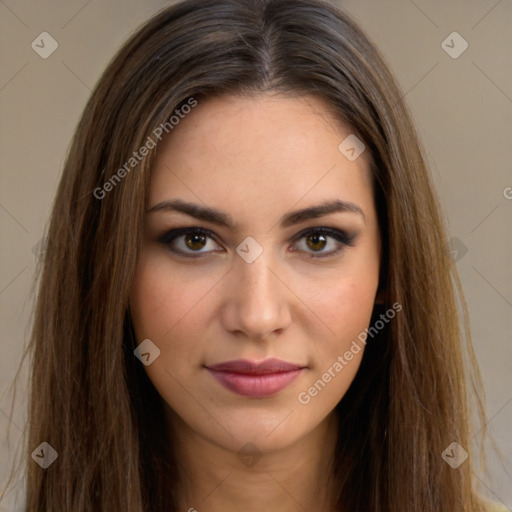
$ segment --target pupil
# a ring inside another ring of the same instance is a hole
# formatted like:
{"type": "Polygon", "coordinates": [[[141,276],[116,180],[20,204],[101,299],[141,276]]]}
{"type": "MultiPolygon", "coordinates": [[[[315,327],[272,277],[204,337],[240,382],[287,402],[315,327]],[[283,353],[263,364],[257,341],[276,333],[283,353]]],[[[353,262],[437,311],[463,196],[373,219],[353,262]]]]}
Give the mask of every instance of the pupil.
{"type": "Polygon", "coordinates": [[[205,236],[200,234],[193,234],[186,237],[186,245],[191,249],[199,249],[205,246],[205,236]]]}
{"type": "Polygon", "coordinates": [[[307,240],[307,243],[310,248],[315,250],[319,250],[323,249],[326,245],[326,240],[324,235],[310,235],[307,240]]]}

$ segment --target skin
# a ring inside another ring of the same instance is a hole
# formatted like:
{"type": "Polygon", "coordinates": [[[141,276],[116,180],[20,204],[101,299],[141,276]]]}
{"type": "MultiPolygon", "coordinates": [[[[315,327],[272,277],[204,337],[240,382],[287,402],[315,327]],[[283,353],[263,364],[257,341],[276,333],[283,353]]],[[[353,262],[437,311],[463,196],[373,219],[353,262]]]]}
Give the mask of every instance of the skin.
{"type": "Polygon", "coordinates": [[[333,409],[346,392],[359,368],[363,349],[306,405],[299,403],[298,394],[307,391],[349,347],[368,325],[378,293],[381,242],[366,153],[350,162],[337,147],[352,132],[328,114],[329,106],[314,96],[288,97],[261,93],[252,97],[226,96],[206,100],[193,109],[160,145],[148,192],[143,248],[132,289],[131,310],[138,343],[148,338],[161,350],[159,358],[144,368],[165,403],[170,434],[177,449],[182,476],[180,486],[180,510],[216,511],[313,511],[333,509],[332,492],[327,482],[338,429],[333,409]],[[258,361],[274,356],[306,367],[292,384],[269,398],[247,398],[224,388],[204,366],[241,358],[258,361]],[[224,227],[168,208],[149,212],[154,206],[174,198],[219,210],[231,216],[236,227],[224,227]],[[356,204],[365,214],[345,211],[303,220],[298,224],[284,227],[279,222],[284,214],[338,199],[356,204]],[[325,226],[356,235],[353,246],[343,246],[330,236],[319,240],[310,235],[296,238],[303,230],[325,226]],[[158,239],[172,228],[199,227],[212,231],[213,238],[194,240],[193,235],[183,236],[166,246],[158,239]],[[251,264],[245,261],[235,250],[250,235],[264,250],[251,264]],[[254,464],[245,463],[236,455],[247,442],[255,446],[260,457],[254,464]],[[179,249],[201,255],[195,258],[171,252],[171,246],[179,249]],[[338,253],[316,259],[311,256],[340,249],[338,253]]]}

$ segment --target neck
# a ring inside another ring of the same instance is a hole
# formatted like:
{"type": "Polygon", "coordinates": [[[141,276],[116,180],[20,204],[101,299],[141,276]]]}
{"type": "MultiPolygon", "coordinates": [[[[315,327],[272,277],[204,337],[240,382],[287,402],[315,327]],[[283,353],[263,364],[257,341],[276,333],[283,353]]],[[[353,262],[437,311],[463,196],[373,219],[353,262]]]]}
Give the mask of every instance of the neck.
{"type": "Polygon", "coordinates": [[[178,498],[179,510],[206,512],[227,512],[231,511],[258,512],[265,510],[276,512],[334,512],[334,494],[328,477],[333,471],[333,456],[336,444],[338,423],[334,412],[327,416],[314,430],[292,445],[276,450],[258,454],[251,459],[242,460],[233,451],[215,444],[194,432],[171,411],[168,415],[171,425],[177,462],[180,469],[178,498]]]}

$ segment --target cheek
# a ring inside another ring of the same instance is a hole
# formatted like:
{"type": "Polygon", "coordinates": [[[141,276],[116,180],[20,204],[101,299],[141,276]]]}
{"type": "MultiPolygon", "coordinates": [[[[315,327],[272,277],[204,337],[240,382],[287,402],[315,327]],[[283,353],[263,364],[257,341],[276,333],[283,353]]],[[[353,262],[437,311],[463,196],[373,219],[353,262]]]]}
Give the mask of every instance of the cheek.
{"type": "Polygon", "coordinates": [[[170,345],[169,340],[176,338],[176,332],[187,332],[188,313],[193,309],[193,303],[197,304],[200,287],[194,284],[195,280],[186,280],[184,275],[175,271],[171,272],[168,258],[158,250],[144,249],[136,269],[130,299],[130,308],[137,344],[148,338],[159,348],[160,354],[145,370],[160,394],[167,400],[173,396],[180,396],[179,382],[181,378],[179,371],[180,365],[173,365],[173,361],[183,361],[187,359],[191,344],[186,342],[186,337],[183,333],[180,338],[182,342],[170,345]]]}
{"type": "Polygon", "coordinates": [[[316,323],[326,335],[326,346],[342,348],[368,326],[373,309],[379,280],[378,265],[367,266],[361,265],[359,269],[352,269],[337,273],[330,279],[328,275],[322,281],[317,283],[317,287],[304,286],[302,293],[304,300],[318,316],[316,323]]]}
{"type": "Polygon", "coordinates": [[[308,386],[303,397],[306,401],[310,398],[320,410],[326,412],[332,409],[343,396],[352,382],[358,370],[364,353],[366,334],[365,330],[369,327],[378,285],[379,271],[378,258],[373,253],[366,258],[359,254],[359,258],[350,262],[342,273],[337,272],[335,278],[324,280],[321,287],[315,288],[316,292],[310,288],[306,301],[318,315],[322,322],[316,321],[314,339],[321,339],[318,343],[312,344],[314,365],[307,381],[308,386]]]}
{"type": "MultiPolygon", "coordinates": [[[[204,425],[208,426],[208,434],[217,439],[223,439],[227,434],[211,417],[204,407],[196,407],[197,397],[201,397],[201,402],[212,404],[217,400],[209,389],[204,390],[197,386],[195,379],[201,363],[201,350],[198,350],[198,341],[204,333],[207,315],[211,313],[211,297],[208,292],[220,278],[216,276],[210,276],[191,267],[183,271],[177,271],[165,256],[149,249],[145,249],[139,262],[134,279],[130,301],[130,307],[136,338],[138,343],[145,339],[151,339],[160,350],[160,355],[150,365],[143,367],[151,382],[166,404],[170,406],[170,411],[177,411],[182,420],[197,431],[204,431],[204,425]]],[[[227,444],[231,439],[224,439],[227,444]]]]}
{"type": "Polygon", "coordinates": [[[342,358],[341,364],[343,365],[342,379],[353,378],[361,360],[365,347],[363,334],[369,325],[374,305],[375,290],[374,286],[361,287],[361,282],[351,282],[342,284],[332,295],[332,300],[326,304],[326,320],[334,333],[329,338],[323,346],[323,350],[319,358],[321,362],[321,371],[325,371],[342,358]]]}
{"type": "Polygon", "coordinates": [[[348,269],[340,278],[336,287],[331,287],[329,293],[331,299],[326,306],[329,320],[332,324],[338,340],[342,340],[341,347],[347,349],[346,345],[351,343],[362,331],[368,327],[374,307],[379,281],[379,253],[372,244],[367,251],[362,252],[352,259],[348,269]]]}
{"type": "Polygon", "coordinates": [[[139,342],[143,339],[148,338],[156,342],[166,330],[172,326],[175,314],[170,312],[180,313],[175,309],[180,306],[175,297],[176,283],[169,277],[162,273],[162,269],[158,262],[149,262],[148,258],[143,256],[137,267],[131,294],[130,307],[137,340],[139,342]]]}
{"type": "Polygon", "coordinates": [[[155,362],[145,367],[146,372],[162,396],[171,403],[184,392],[179,383],[189,381],[191,372],[200,367],[202,363],[201,339],[205,337],[211,318],[214,317],[213,290],[223,275],[215,267],[206,272],[201,266],[184,266],[179,270],[170,263],[168,255],[157,248],[146,247],[143,251],[135,273],[130,300],[130,308],[137,344],[149,338],[161,351],[155,362]]]}
{"type": "Polygon", "coordinates": [[[208,289],[213,285],[214,279],[210,285],[209,279],[199,274],[197,270],[176,271],[164,252],[149,249],[144,251],[138,264],[132,288],[130,304],[133,321],[138,341],[145,338],[155,339],[161,342],[169,338],[170,333],[182,328],[187,322],[189,317],[200,314],[202,305],[202,299],[208,289]]]}
{"type": "Polygon", "coordinates": [[[344,396],[357,374],[364,353],[365,341],[364,333],[369,324],[374,304],[375,289],[372,281],[370,286],[362,286],[361,282],[350,281],[346,282],[340,282],[338,286],[325,295],[323,303],[322,318],[329,327],[329,335],[321,337],[321,342],[316,344],[312,354],[313,364],[303,387],[297,397],[300,409],[304,408],[313,417],[322,417],[329,413],[344,396]]]}
{"type": "Polygon", "coordinates": [[[377,279],[357,279],[352,277],[348,280],[340,283],[337,289],[332,291],[332,300],[328,303],[327,310],[329,321],[330,321],[338,339],[346,339],[358,334],[360,330],[366,328],[370,319],[374,304],[377,285],[377,279]]]}

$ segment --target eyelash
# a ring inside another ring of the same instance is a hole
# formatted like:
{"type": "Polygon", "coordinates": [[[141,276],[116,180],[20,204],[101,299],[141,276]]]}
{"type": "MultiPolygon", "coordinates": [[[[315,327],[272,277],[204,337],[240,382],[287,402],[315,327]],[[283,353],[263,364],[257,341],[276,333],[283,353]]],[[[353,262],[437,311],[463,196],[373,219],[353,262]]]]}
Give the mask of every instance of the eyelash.
{"type": "MultiPolygon", "coordinates": [[[[294,243],[295,243],[308,236],[313,235],[323,235],[334,239],[341,244],[340,248],[326,252],[314,252],[304,251],[313,259],[324,258],[334,256],[338,254],[342,251],[344,246],[353,247],[357,235],[348,233],[342,230],[325,227],[315,227],[304,230],[295,236],[294,243]]],[[[216,243],[215,236],[211,231],[197,227],[188,227],[169,230],[157,239],[158,242],[166,246],[173,253],[186,257],[193,258],[197,258],[209,253],[212,251],[201,252],[197,251],[187,252],[172,247],[172,243],[178,238],[188,234],[201,235],[210,238],[216,243]]]]}

